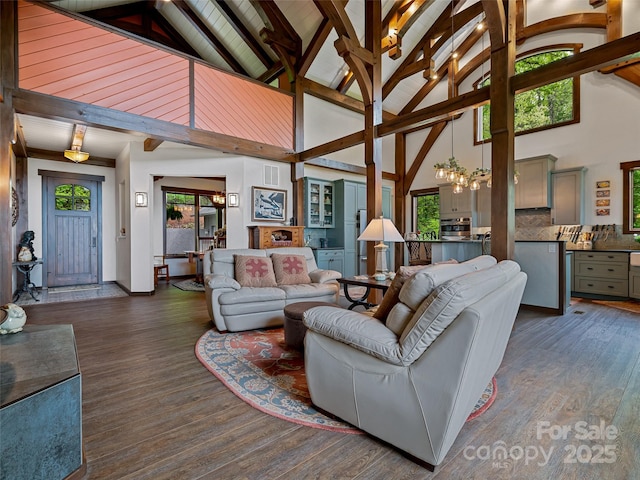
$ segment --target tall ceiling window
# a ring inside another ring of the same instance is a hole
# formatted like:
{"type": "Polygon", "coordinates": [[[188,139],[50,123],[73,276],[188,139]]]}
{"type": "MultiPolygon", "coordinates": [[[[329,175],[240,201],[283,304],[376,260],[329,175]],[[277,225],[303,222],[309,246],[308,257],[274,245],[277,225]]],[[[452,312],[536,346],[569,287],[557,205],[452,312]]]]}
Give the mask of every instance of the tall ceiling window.
{"type": "MultiPolygon", "coordinates": [[[[574,77],[549,84],[517,94],[515,98],[515,106],[514,125],[516,135],[538,131],[545,129],[579,122],[579,77],[574,77]]],[[[515,62],[515,74],[523,73],[571,56],[580,49],[582,45],[574,45],[561,48],[556,47],[552,50],[535,53],[529,52],[515,62]]],[[[490,129],[490,105],[478,108],[474,121],[475,143],[491,140],[490,129]],[[479,130],[478,125],[483,126],[479,130]]],[[[489,85],[491,77],[485,77],[476,83],[476,88],[489,85]]]]}

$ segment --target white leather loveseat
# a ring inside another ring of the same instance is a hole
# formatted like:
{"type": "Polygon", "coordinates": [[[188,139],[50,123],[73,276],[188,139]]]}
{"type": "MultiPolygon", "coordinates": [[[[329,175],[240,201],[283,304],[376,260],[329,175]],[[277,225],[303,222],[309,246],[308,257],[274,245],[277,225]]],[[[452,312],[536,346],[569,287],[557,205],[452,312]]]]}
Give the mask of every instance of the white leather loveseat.
{"type": "Polygon", "coordinates": [[[284,307],[291,303],[307,301],[337,302],[339,289],[336,279],[341,277],[341,272],[318,269],[312,250],[307,247],[287,247],[270,249],[214,249],[206,252],[203,259],[203,266],[206,300],[210,317],[219,331],[241,331],[282,325],[284,320],[284,307]],[[236,262],[238,257],[271,257],[275,254],[281,256],[291,255],[304,257],[309,283],[289,284],[275,284],[271,286],[243,286],[236,280],[236,262]]]}
{"type": "Polygon", "coordinates": [[[435,265],[422,270],[406,281],[400,290],[399,298],[384,321],[356,312],[329,307],[315,307],[304,313],[304,322],[308,329],[305,339],[305,369],[311,397],[314,404],[406,452],[431,469],[442,462],[476,403],[501,364],[526,282],[526,276],[515,262],[506,260],[499,263],[492,257],[483,256],[457,265],[435,265]]]}

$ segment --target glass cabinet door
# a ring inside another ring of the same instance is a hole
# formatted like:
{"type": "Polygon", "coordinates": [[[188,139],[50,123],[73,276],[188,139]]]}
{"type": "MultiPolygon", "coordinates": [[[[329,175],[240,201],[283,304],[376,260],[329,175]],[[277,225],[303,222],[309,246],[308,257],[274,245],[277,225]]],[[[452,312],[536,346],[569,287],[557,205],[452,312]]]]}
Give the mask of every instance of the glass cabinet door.
{"type": "Polygon", "coordinates": [[[324,227],[334,227],[333,206],[334,190],[332,184],[323,184],[323,193],[322,197],[323,205],[323,218],[322,222],[324,227]]]}
{"type": "Polygon", "coordinates": [[[322,226],[321,221],[321,210],[322,206],[321,201],[321,185],[317,182],[309,181],[308,204],[308,227],[318,227],[322,226]]]}

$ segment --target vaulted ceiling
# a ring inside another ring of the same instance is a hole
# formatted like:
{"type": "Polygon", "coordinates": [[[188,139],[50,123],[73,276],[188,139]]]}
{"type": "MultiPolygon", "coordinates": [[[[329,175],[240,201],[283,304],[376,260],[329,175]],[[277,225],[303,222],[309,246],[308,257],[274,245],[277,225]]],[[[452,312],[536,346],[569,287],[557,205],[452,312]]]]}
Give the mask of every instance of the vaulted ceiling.
{"type": "MultiPolygon", "coordinates": [[[[165,46],[227,71],[286,88],[297,75],[305,78],[307,91],[360,112],[363,97],[355,76],[334,45],[338,38],[331,15],[343,9],[362,46],[364,38],[364,0],[145,0],[56,0],[41,2],[165,46]],[[329,8],[333,2],[340,8],[329,8]]],[[[489,58],[489,35],[479,27],[486,26],[482,2],[478,0],[382,0],[382,57],[383,111],[386,119],[411,112],[434,101],[427,96],[439,85],[447,85],[446,78],[457,93],[457,86],[476,70],[489,58]],[[463,65],[458,63],[463,56],[467,59],[463,65]]],[[[554,20],[527,25],[525,21],[525,0],[517,0],[519,43],[536,35],[554,30],[585,27],[602,29],[609,39],[617,38],[607,19],[609,4],[619,5],[620,1],[573,0],[571,10],[554,20]]],[[[115,156],[113,139],[107,134],[108,141],[92,149],[99,156],[115,156]]],[[[627,80],[640,84],[640,75],[630,68],[640,68],[638,64],[624,70],[627,80]]],[[[21,118],[24,129],[33,131],[43,120],[21,118]]],[[[94,129],[89,127],[85,139],[88,145],[94,129]]],[[[51,126],[72,131],[72,126],[61,124],[51,126]]],[[[123,142],[135,138],[135,133],[122,137],[123,142]]],[[[31,146],[41,141],[32,135],[31,146]]]]}

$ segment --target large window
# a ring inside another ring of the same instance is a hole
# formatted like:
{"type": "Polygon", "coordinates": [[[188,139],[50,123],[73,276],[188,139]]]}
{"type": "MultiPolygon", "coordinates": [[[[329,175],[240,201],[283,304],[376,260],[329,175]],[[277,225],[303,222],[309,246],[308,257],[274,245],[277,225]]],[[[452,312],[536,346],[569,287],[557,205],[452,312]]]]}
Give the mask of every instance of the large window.
{"type": "Polygon", "coordinates": [[[413,211],[412,231],[420,235],[421,238],[433,238],[439,234],[440,224],[439,194],[437,188],[433,189],[428,189],[411,192],[413,211]]]}
{"type": "Polygon", "coordinates": [[[629,233],[640,234],[640,160],[636,161],[620,163],[620,167],[623,171],[623,233],[629,233]]]}
{"type": "MultiPolygon", "coordinates": [[[[579,122],[579,76],[559,81],[517,94],[515,98],[514,129],[516,134],[528,133],[567,124],[579,122]]],[[[530,52],[515,62],[515,74],[523,73],[570,56],[579,51],[580,45],[533,54],[530,52]]],[[[475,121],[475,143],[490,140],[490,104],[477,109],[475,121]],[[477,128],[479,122],[482,126],[481,130],[477,128]]],[[[491,82],[488,76],[477,83],[476,87],[486,86],[491,82]]]]}
{"type": "Polygon", "coordinates": [[[202,250],[214,244],[214,240],[224,226],[224,214],[225,200],[223,194],[216,192],[187,190],[163,187],[164,195],[165,217],[164,239],[165,251],[165,256],[184,256],[186,251],[202,250]]]}

